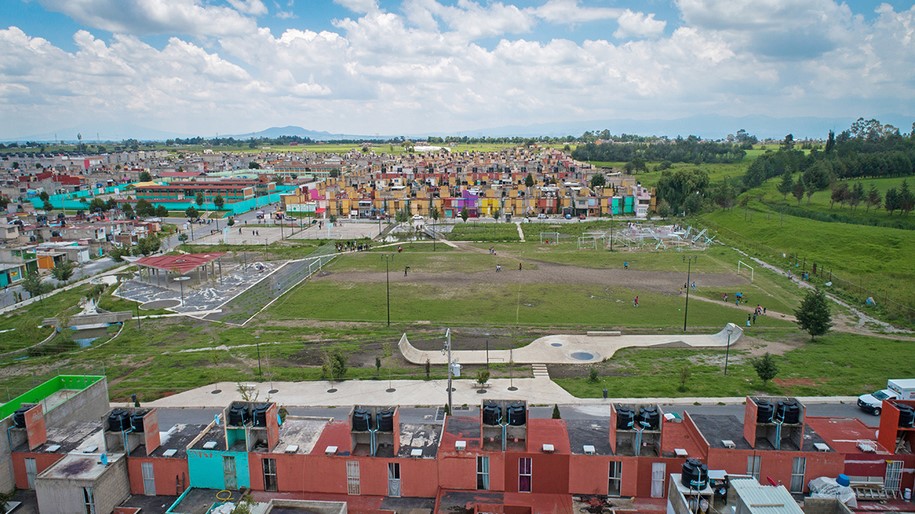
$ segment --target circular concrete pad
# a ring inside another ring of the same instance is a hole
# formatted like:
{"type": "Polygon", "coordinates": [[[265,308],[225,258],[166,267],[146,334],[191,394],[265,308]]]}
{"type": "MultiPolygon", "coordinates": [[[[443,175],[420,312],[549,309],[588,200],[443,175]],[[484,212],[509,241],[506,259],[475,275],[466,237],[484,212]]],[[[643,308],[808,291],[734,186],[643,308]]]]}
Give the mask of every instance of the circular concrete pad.
{"type": "Polygon", "coordinates": [[[585,361],[594,360],[594,355],[587,352],[583,352],[572,352],[571,357],[577,360],[585,361]]]}

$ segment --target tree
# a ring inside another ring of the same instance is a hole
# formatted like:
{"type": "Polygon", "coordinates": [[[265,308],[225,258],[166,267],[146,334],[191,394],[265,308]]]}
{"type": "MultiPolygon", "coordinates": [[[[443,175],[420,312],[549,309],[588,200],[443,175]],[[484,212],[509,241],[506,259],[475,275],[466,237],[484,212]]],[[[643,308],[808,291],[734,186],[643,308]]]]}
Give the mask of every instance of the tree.
{"type": "Polygon", "coordinates": [[[592,366],[589,369],[589,379],[588,377],[589,382],[593,383],[597,383],[599,380],[599,373],[596,367],[592,366]]]}
{"type": "Polygon", "coordinates": [[[187,217],[188,218],[192,220],[199,218],[199,212],[195,207],[191,206],[186,209],[185,213],[187,217]]]}
{"type": "Polygon", "coordinates": [[[879,209],[882,203],[882,197],[879,191],[872,183],[867,195],[865,202],[868,212],[870,208],[879,209]]]}
{"type": "Polygon", "coordinates": [[[182,233],[178,235],[178,238],[179,242],[183,243],[187,241],[189,238],[187,234],[186,233],[182,233]]]}
{"type": "Polygon", "coordinates": [[[606,177],[602,174],[597,174],[591,177],[590,183],[590,187],[593,189],[599,187],[604,187],[606,183],[606,177]]]}
{"type": "Polygon", "coordinates": [[[156,209],[151,203],[144,199],[137,200],[137,203],[135,209],[136,214],[141,217],[149,217],[155,215],[156,209]]]}
{"type": "Polygon", "coordinates": [[[784,150],[792,150],[794,146],[794,139],[793,134],[788,133],[784,139],[782,143],[781,148],[784,150]]]}
{"type": "Polygon", "coordinates": [[[910,189],[907,183],[907,180],[903,180],[900,187],[899,193],[897,198],[898,206],[901,210],[903,214],[907,214],[915,208],[915,196],[910,189]]]}
{"type": "Polygon", "coordinates": [[[554,407],[552,413],[552,419],[561,419],[561,414],[557,404],[554,404],[554,407]]]}
{"type": "Polygon", "coordinates": [[[899,208],[898,192],[895,187],[888,189],[885,194],[884,205],[885,209],[892,215],[895,210],[899,208]]]}
{"type": "Polygon", "coordinates": [[[835,148],[836,141],[835,140],[835,135],[834,131],[830,130],[829,129],[827,141],[825,147],[825,153],[828,154],[832,152],[835,148]]]}
{"type": "Polygon", "coordinates": [[[469,212],[467,208],[463,207],[460,212],[460,216],[465,223],[469,217],[469,212]]]}
{"type": "Polygon", "coordinates": [[[135,248],[135,253],[142,255],[149,255],[156,252],[160,247],[160,242],[158,238],[154,236],[149,236],[139,239],[137,246],[135,248]]]}
{"type": "Polygon", "coordinates": [[[866,199],[866,192],[865,194],[863,183],[859,182],[856,182],[852,189],[848,198],[848,202],[854,210],[859,204],[866,199]]]}
{"type": "Polygon", "coordinates": [[[788,194],[793,192],[794,183],[791,171],[787,171],[782,175],[782,179],[778,186],[778,192],[782,193],[784,198],[786,199],[788,194]]]}
{"type": "Polygon", "coordinates": [[[168,209],[163,205],[158,205],[155,209],[155,214],[156,216],[161,218],[168,217],[169,213],[168,209]]]}
{"type": "Polygon", "coordinates": [[[847,182],[837,182],[833,187],[831,192],[830,201],[831,210],[835,202],[844,203],[849,195],[849,190],[847,182]]]}
{"type": "Polygon", "coordinates": [[[778,374],[778,368],[772,356],[767,352],[762,357],[754,359],[751,362],[759,377],[763,382],[764,386],[778,374]]]}
{"type": "Polygon", "coordinates": [[[198,206],[198,207],[202,207],[203,204],[205,199],[203,193],[199,191],[196,195],[195,202],[198,206]]]}
{"type": "Polygon", "coordinates": [[[90,212],[101,212],[106,210],[107,205],[105,201],[97,197],[94,197],[89,204],[89,208],[90,212]]]}
{"type": "Polygon", "coordinates": [[[138,178],[140,182],[148,182],[152,180],[151,174],[147,171],[142,171],[141,173],[140,171],[138,178]]]}
{"type": "Polygon", "coordinates": [[[433,206],[433,207],[430,208],[430,216],[434,221],[438,221],[440,218],[440,214],[438,209],[433,206]]]}
{"type": "Polygon", "coordinates": [[[252,161],[248,163],[248,169],[261,169],[261,165],[258,163],[254,161],[252,161]]]}
{"type": "Polygon", "coordinates": [[[214,199],[213,202],[216,207],[217,210],[222,210],[223,207],[225,203],[225,201],[221,195],[217,195],[214,199]]]}
{"type": "Polygon", "coordinates": [[[73,275],[76,267],[73,262],[67,260],[56,265],[51,271],[52,276],[59,281],[64,282],[70,279],[73,275]]]}
{"type": "Polygon", "coordinates": [[[799,327],[810,334],[812,341],[817,336],[825,334],[832,325],[828,303],[828,299],[823,291],[818,288],[807,293],[800,306],[795,312],[799,327]]]}
{"type": "Polygon", "coordinates": [[[535,183],[534,176],[530,173],[528,173],[524,180],[524,183],[527,188],[533,187],[535,183]]]}
{"type": "Polygon", "coordinates": [[[40,296],[45,291],[45,287],[38,272],[32,272],[27,275],[22,284],[23,289],[30,294],[31,297],[40,296]]]}
{"type": "Polygon", "coordinates": [[[489,380],[490,376],[490,372],[484,369],[477,372],[477,376],[476,381],[480,386],[481,390],[489,380]]]}
{"type": "Polygon", "coordinates": [[[327,379],[339,381],[345,378],[347,367],[347,358],[339,349],[324,353],[324,362],[322,366],[322,375],[327,379]]]}
{"type": "Polygon", "coordinates": [[[125,206],[121,209],[127,217],[132,219],[135,215],[133,207],[128,203],[123,205],[125,206]]]}
{"type": "Polygon", "coordinates": [[[409,212],[406,208],[398,210],[395,214],[395,221],[399,223],[404,223],[408,221],[410,217],[409,212]]]}
{"type": "Polygon", "coordinates": [[[799,180],[795,182],[792,192],[793,195],[796,199],[799,205],[804,196],[805,190],[806,189],[803,180],[799,180]]]}

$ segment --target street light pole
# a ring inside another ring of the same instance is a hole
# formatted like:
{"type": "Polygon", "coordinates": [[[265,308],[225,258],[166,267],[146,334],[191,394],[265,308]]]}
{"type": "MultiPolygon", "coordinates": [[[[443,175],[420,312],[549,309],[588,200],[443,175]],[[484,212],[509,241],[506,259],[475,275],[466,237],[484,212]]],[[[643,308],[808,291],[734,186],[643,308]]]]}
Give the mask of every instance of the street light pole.
{"type": "Polygon", "coordinates": [[[687,330],[687,325],[688,307],[690,284],[691,264],[698,256],[684,256],[683,258],[688,264],[688,273],[686,287],[686,296],[684,314],[684,322],[683,331],[686,332],[687,330]]]}
{"type": "Polygon", "coordinates": [[[445,350],[447,351],[448,381],[447,385],[448,401],[448,412],[453,414],[452,403],[452,369],[451,346],[451,333],[449,327],[446,331],[446,337],[445,350]]]}
{"type": "Polygon", "coordinates": [[[259,340],[260,336],[256,336],[256,344],[258,363],[258,376],[262,376],[261,362],[261,358],[259,348],[259,340]]]}
{"type": "Polygon", "coordinates": [[[727,329],[727,333],[728,339],[727,337],[726,358],[724,372],[725,375],[727,375],[728,363],[729,357],[729,353],[730,339],[733,332],[733,330],[729,325],[727,329]]]}
{"type": "Polygon", "coordinates": [[[386,269],[386,294],[387,316],[387,326],[390,326],[390,293],[389,270],[389,266],[390,260],[394,258],[393,254],[383,254],[382,257],[385,261],[386,269]]]}

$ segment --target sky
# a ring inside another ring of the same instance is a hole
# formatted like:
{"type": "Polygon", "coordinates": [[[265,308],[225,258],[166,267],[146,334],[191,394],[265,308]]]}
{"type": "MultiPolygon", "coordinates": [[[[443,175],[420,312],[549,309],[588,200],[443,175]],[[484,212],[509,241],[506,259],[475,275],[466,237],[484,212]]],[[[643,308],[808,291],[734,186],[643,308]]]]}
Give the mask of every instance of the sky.
{"type": "Polygon", "coordinates": [[[912,1],[749,0],[0,0],[0,140],[52,133],[73,140],[76,131],[125,138],[141,128],[181,135],[241,134],[287,124],[347,135],[449,134],[496,127],[604,120],[671,120],[696,116],[852,118],[892,114],[915,119],[915,8],[912,1]]]}

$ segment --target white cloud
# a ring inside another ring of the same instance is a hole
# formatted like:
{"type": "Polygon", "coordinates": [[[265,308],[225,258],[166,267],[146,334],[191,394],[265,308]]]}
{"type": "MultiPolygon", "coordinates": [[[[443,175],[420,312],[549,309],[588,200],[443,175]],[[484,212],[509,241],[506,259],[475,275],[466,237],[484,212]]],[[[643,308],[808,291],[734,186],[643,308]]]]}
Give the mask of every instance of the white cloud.
{"type": "Polygon", "coordinates": [[[233,9],[222,7],[245,27],[216,34],[197,27],[204,15],[221,14],[207,1],[174,0],[175,12],[149,10],[157,2],[134,0],[124,3],[129,14],[102,11],[103,0],[46,1],[77,14],[72,17],[92,27],[73,34],[73,48],[67,50],[15,27],[0,30],[0,118],[18,122],[0,127],[0,137],[46,132],[48,127],[70,127],[79,119],[129,119],[160,130],[203,135],[258,130],[271,125],[297,124],[317,129],[353,133],[405,134],[580,119],[625,118],[672,118],[700,113],[840,116],[871,112],[915,113],[911,87],[915,79],[915,8],[898,11],[887,5],[877,7],[872,21],[852,14],[846,6],[823,0],[810,0],[821,13],[788,2],[764,1],[771,18],[757,8],[742,11],[718,0],[679,0],[683,23],[671,28],[651,13],[588,7],[575,0],[544,0],[539,7],[519,7],[510,2],[403,0],[398,10],[382,11],[374,1],[341,1],[359,15],[335,21],[331,30],[317,30],[305,20],[296,28],[277,33],[233,9]],[[576,22],[617,20],[618,30],[610,37],[573,40],[574,30],[564,33],[559,9],[565,7],[576,22]],[[172,37],[155,47],[137,35],[106,35],[95,28],[114,26],[157,28],[172,37]],[[789,39],[781,47],[766,40],[776,36],[789,39]],[[543,37],[538,24],[548,24],[552,38],[543,37]]]}
{"type": "Polygon", "coordinates": [[[612,34],[618,39],[646,37],[655,37],[662,34],[666,26],[666,22],[654,19],[654,14],[646,14],[627,10],[618,17],[619,28],[612,34]]]}
{"type": "Polygon", "coordinates": [[[334,0],[334,2],[353,12],[360,14],[376,13],[380,11],[377,0],[334,0]]]}
{"type": "MultiPolygon", "coordinates": [[[[212,6],[201,4],[199,0],[39,0],[42,5],[51,10],[63,13],[77,21],[92,27],[116,33],[143,34],[185,34],[195,36],[222,36],[234,34],[244,34],[255,29],[256,25],[253,20],[228,7],[212,6]]],[[[260,2],[255,0],[248,5],[260,2]]]]}
{"type": "Polygon", "coordinates": [[[615,19],[622,15],[625,10],[618,8],[596,7],[583,7],[579,4],[579,0],[548,0],[546,3],[534,10],[537,16],[548,22],[560,24],[570,24],[615,19]]]}
{"type": "Polygon", "coordinates": [[[241,13],[254,16],[259,16],[267,14],[268,10],[261,0],[227,0],[231,6],[241,13]]]}

